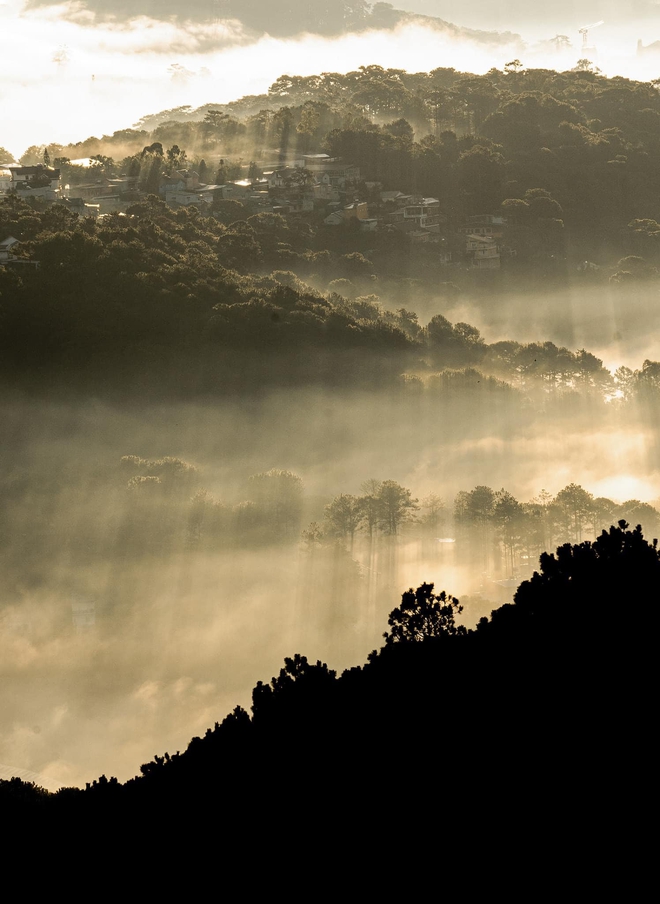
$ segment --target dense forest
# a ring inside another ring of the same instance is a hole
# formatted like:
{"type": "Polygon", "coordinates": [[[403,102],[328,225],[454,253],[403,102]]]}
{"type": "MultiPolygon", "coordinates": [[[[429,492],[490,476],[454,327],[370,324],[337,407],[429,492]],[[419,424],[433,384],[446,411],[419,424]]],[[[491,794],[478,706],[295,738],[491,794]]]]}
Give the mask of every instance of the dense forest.
{"type": "MultiPolygon", "coordinates": [[[[572,259],[599,257],[602,263],[615,263],[627,253],[655,259],[654,224],[657,220],[660,95],[656,84],[602,76],[587,59],[571,72],[525,68],[515,59],[502,70],[479,75],[438,68],[429,73],[412,73],[371,65],[346,74],[330,73],[307,77],[282,75],[270,88],[268,94],[243,98],[227,105],[208,104],[199,109],[181,108],[146,117],[137,127],[65,147],[49,145],[51,160],[101,156],[100,164],[124,172],[138,170],[146,187],[152,158],[141,155],[144,148],[185,150],[188,160],[215,177],[220,163],[272,164],[277,154],[306,154],[321,151],[346,157],[358,166],[365,182],[381,181],[384,187],[439,198],[443,212],[460,224],[467,214],[497,213],[503,205],[526,244],[563,243],[572,259]]],[[[34,147],[20,158],[29,164],[41,160],[43,148],[34,147]]]]}
{"type": "MultiPolygon", "coordinates": [[[[658,363],[648,360],[636,371],[623,367],[613,375],[588,350],[570,351],[551,342],[484,341],[476,327],[436,314],[423,325],[414,309],[385,310],[377,293],[377,264],[358,251],[350,251],[350,237],[338,237],[344,247],[324,249],[303,224],[291,225],[279,214],[259,213],[226,225],[191,208],[170,209],[155,196],[129,207],[128,216],[108,215],[99,220],[82,219],[59,204],[37,212],[21,199],[10,197],[0,204],[1,230],[22,240],[23,253],[41,264],[37,269],[0,269],[2,367],[5,377],[27,388],[66,388],[80,380],[100,393],[127,392],[127,386],[138,386],[140,392],[170,397],[305,384],[309,381],[352,386],[398,384],[401,391],[424,395],[470,389],[496,396],[508,393],[507,404],[525,392],[550,397],[568,391],[599,400],[641,398],[654,405],[658,384],[658,363]]],[[[398,237],[388,235],[384,245],[400,244],[398,237]]],[[[418,281],[413,294],[424,293],[418,281]]]]}
{"type": "MultiPolygon", "coordinates": [[[[470,366],[517,387],[540,375],[548,388],[592,386],[625,394],[654,383],[654,363],[638,361],[638,372],[621,371],[615,387],[593,355],[542,343],[485,343],[473,327],[444,316],[463,302],[476,305],[479,323],[515,305],[529,293],[606,291],[621,320],[640,322],[633,295],[643,296],[646,316],[654,318],[647,301],[657,296],[660,97],[656,84],[600,76],[589,63],[577,71],[526,70],[515,60],[504,70],[476,76],[445,69],[415,74],[368,65],[355,73],[279,78],[267,94],[222,106],[173,110],[145,120],[144,127],[65,147],[46,146],[67,184],[121,177],[134,180],[135,191],[125,193],[125,215],[84,216],[70,203],[48,204],[23,194],[7,196],[0,207],[0,233],[19,239],[18,257],[40,263],[38,268],[0,268],[3,364],[14,376],[22,370],[28,382],[72,383],[73,372],[107,389],[127,381],[151,391],[193,393],[306,381],[390,382],[403,372],[421,374],[470,366]],[[246,177],[258,181],[267,165],[320,150],[359,166],[360,181],[340,193],[344,202],[364,198],[381,217],[382,194],[400,192],[440,199],[440,243],[418,245],[390,226],[364,233],[355,219],[341,228],[326,225],[327,204],[314,203],[306,212],[276,213],[277,197],[305,196],[307,170],[292,169],[266,209],[216,195],[210,207],[170,207],[157,197],[160,180],[187,167],[212,185],[246,177]],[[477,271],[464,256],[464,223],[476,215],[500,216],[506,225],[498,271],[477,271]],[[66,162],[95,155],[91,168],[66,162]]],[[[44,148],[30,148],[21,159],[27,165],[43,159],[44,148]]],[[[567,309],[555,317],[569,335],[567,309]]]]}

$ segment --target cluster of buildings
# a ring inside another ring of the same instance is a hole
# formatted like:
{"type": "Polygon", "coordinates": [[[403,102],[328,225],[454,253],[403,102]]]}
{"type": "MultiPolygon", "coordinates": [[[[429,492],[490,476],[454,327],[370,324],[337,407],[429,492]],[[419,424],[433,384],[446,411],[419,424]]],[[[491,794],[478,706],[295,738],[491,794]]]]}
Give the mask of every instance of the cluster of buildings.
{"type": "MultiPolygon", "coordinates": [[[[435,245],[442,264],[468,265],[477,270],[500,269],[504,248],[505,219],[495,215],[469,216],[464,224],[456,228],[441,211],[439,199],[395,191],[384,191],[380,183],[362,181],[359,167],[340,158],[322,154],[310,154],[278,162],[255,177],[229,180],[219,184],[202,184],[198,173],[191,169],[162,173],[158,183],[158,194],[172,208],[195,206],[210,216],[217,212],[221,201],[238,201],[251,214],[268,211],[288,216],[306,215],[328,227],[348,227],[369,232],[403,232],[411,243],[435,245]]],[[[26,166],[0,163],[0,196],[12,191],[23,197],[62,202],[83,216],[100,216],[115,212],[122,212],[146,194],[139,189],[138,176],[99,177],[102,168],[89,165],[90,181],[75,185],[61,185],[60,170],[46,165],[26,166]]],[[[0,263],[9,250],[0,247],[0,263]]]]}

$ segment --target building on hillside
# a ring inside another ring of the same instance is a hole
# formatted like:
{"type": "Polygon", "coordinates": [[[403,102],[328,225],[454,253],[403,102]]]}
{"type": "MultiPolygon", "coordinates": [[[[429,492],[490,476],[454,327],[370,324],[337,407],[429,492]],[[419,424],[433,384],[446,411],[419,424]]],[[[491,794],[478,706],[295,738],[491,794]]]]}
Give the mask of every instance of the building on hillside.
{"type": "Polygon", "coordinates": [[[263,180],[265,180],[269,189],[274,189],[283,188],[287,186],[292,178],[295,178],[297,168],[289,165],[281,165],[263,172],[263,180]]]}
{"type": "Polygon", "coordinates": [[[33,166],[23,166],[19,164],[4,164],[1,168],[4,174],[9,173],[9,180],[5,175],[0,180],[0,191],[7,192],[14,192],[25,197],[36,197],[48,200],[58,200],[61,194],[60,183],[60,169],[54,168],[41,164],[33,166]]]}
{"type": "Polygon", "coordinates": [[[446,217],[440,212],[438,199],[430,198],[421,198],[412,203],[402,205],[388,215],[388,221],[401,231],[406,232],[418,232],[423,229],[439,233],[441,225],[444,225],[447,221],[446,217]]]}
{"type": "Polygon", "coordinates": [[[7,236],[0,244],[0,267],[11,269],[18,269],[39,268],[39,262],[17,257],[14,252],[21,241],[12,236],[7,236]]]}
{"type": "Polygon", "coordinates": [[[14,260],[13,250],[16,245],[20,244],[20,241],[12,236],[9,236],[0,242],[0,265],[9,260],[14,260]]]}
{"type": "Polygon", "coordinates": [[[222,199],[222,185],[214,184],[206,184],[204,185],[200,185],[196,193],[206,205],[211,206],[216,199],[222,199]]]}
{"type": "Polygon", "coordinates": [[[177,174],[163,174],[160,179],[158,190],[159,195],[166,199],[168,192],[179,191],[186,191],[186,182],[184,178],[177,174]]]}
{"type": "Polygon", "coordinates": [[[0,196],[6,194],[10,189],[12,180],[11,177],[11,172],[4,165],[0,164],[0,196]]]}
{"type": "Polygon", "coordinates": [[[172,177],[182,181],[186,190],[193,191],[197,189],[200,184],[198,171],[192,170],[180,170],[172,172],[172,177]]]}
{"type": "Polygon", "coordinates": [[[352,220],[357,220],[362,224],[368,220],[368,205],[366,201],[357,201],[335,210],[325,217],[324,222],[327,225],[340,226],[345,224],[352,220]]]}
{"type": "Polygon", "coordinates": [[[353,219],[364,220],[368,219],[368,205],[366,201],[356,201],[344,207],[344,215],[347,220],[353,219]]]}
{"type": "Polygon", "coordinates": [[[168,189],[165,194],[165,200],[168,205],[174,208],[192,206],[205,207],[213,201],[212,196],[207,196],[204,198],[201,191],[197,191],[182,189],[168,189]]]}
{"type": "Polygon", "coordinates": [[[129,192],[136,192],[138,189],[138,176],[133,176],[121,175],[123,176],[108,178],[106,183],[114,190],[120,193],[129,192]]]}
{"type": "Polygon", "coordinates": [[[499,239],[503,237],[506,224],[506,219],[502,217],[491,215],[478,215],[468,217],[465,224],[457,230],[467,236],[477,235],[499,239]]]}
{"type": "Polygon", "coordinates": [[[381,202],[386,205],[399,207],[407,205],[412,203],[414,199],[413,195],[404,193],[399,191],[382,191],[379,193],[381,202]]]}
{"type": "Polygon", "coordinates": [[[222,198],[242,201],[248,198],[253,192],[253,181],[249,179],[229,181],[222,185],[222,198]]]}
{"type": "Polygon", "coordinates": [[[472,256],[472,267],[481,270],[490,269],[499,269],[501,265],[500,250],[493,237],[488,236],[474,235],[468,235],[466,238],[466,253],[472,256]]]}
{"type": "Polygon", "coordinates": [[[348,186],[360,181],[360,170],[358,166],[346,162],[341,158],[333,158],[326,155],[308,155],[303,158],[303,168],[307,169],[316,179],[319,183],[331,185],[335,189],[342,191],[348,186]]]}
{"type": "Polygon", "coordinates": [[[84,183],[76,185],[72,185],[66,184],[62,190],[62,194],[64,198],[72,200],[79,199],[83,201],[89,201],[98,196],[113,193],[106,180],[89,183],[84,183]]]}

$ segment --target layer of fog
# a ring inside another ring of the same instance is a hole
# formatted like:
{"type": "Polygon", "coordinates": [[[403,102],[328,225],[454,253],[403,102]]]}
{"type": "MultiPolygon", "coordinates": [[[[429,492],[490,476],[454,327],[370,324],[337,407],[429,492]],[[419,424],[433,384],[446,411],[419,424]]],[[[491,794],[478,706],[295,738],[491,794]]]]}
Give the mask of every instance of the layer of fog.
{"type": "MultiPolygon", "coordinates": [[[[368,63],[417,71],[443,66],[481,73],[522,55],[524,65],[562,69],[571,68],[582,54],[577,28],[585,22],[531,24],[523,34],[528,48],[521,54],[520,48],[450,40],[440,32],[414,25],[392,31],[370,32],[331,39],[309,36],[282,41],[266,36],[252,43],[237,22],[180,26],[172,22],[158,22],[141,17],[119,25],[99,23],[93,27],[84,16],[77,21],[62,16],[65,5],[24,12],[21,0],[11,0],[0,7],[0,23],[5,41],[0,62],[0,102],[3,112],[0,145],[19,156],[28,145],[55,141],[65,143],[129,126],[144,114],[185,104],[223,103],[247,94],[263,93],[282,72],[304,75],[325,71],[350,71],[368,63]],[[573,46],[561,54],[542,40],[553,38],[557,31],[570,36],[573,46]]],[[[635,56],[637,38],[643,37],[645,45],[660,37],[660,29],[647,28],[639,21],[603,25],[592,37],[598,49],[590,55],[605,73],[648,79],[658,75],[658,56],[635,56]]]]}
{"type": "Polygon", "coordinates": [[[495,4],[487,0],[475,0],[468,4],[455,0],[396,0],[395,7],[429,16],[435,16],[454,23],[480,29],[521,31],[541,37],[552,37],[556,34],[572,35],[578,29],[601,20],[609,24],[628,26],[632,24],[640,29],[638,36],[647,44],[645,28],[654,24],[654,14],[657,15],[657,2],[653,0],[634,0],[624,6],[617,0],[586,0],[577,4],[572,0],[557,0],[549,7],[529,3],[525,0],[508,0],[495,4]]]}
{"type": "MultiPolygon", "coordinates": [[[[466,290],[451,297],[412,293],[405,306],[419,314],[420,322],[425,323],[439,312],[452,322],[467,322],[477,327],[487,342],[514,340],[522,343],[550,341],[574,351],[583,348],[600,358],[613,373],[620,365],[639,370],[644,360],[660,361],[660,291],[653,281],[646,283],[640,282],[622,286],[604,282],[595,285],[575,279],[564,289],[499,292],[487,286],[485,291],[466,290]]],[[[385,296],[384,307],[392,307],[391,302],[385,296]]],[[[451,280],[450,268],[446,279],[451,280]]]]}
{"type": "MultiPolygon", "coordinates": [[[[200,468],[200,485],[230,505],[242,500],[249,475],[275,467],[293,470],[306,484],[303,525],[322,518],[324,505],[337,493],[357,493],[366,478],[395,479],[420,499],[433,491],[445,499],[449,512],[456,492],[482,484],[506,488],[525,501],[544,488],[553,494],[572,481],[597,495],[652,500],[660,494],[658,436],[651,424],[606,422],[586,408],[545,424],[489,416],[483,407],[464,404],[450,418],[427,410],[411,421],[408,403],[389,396],[300,391],[276,394],[241,404],[176,405],[118,410],[104,405],[7,401],[2,405],[5,539],[3,546],[4,589],[0,609],[0,762],[41,774],[50,783],[81,784],[103,772],[126,779],[156,753],[174,752],[239,704],[248,706],[252,686],[278,672],[284,656],[299,652],[339,669],[363,662],[370,650],[380,645],[388,614],[404,589],[426,580],[459,596],[480,591],[484,569],[462,566],[459,550],[410,536],[395,548],[381,540],[381,558],[366,559],[364,538],[356,544],[357,569],[348,555],[315,564],[294,535],[280,544],[193,550],[180,546],[162,554],[141,537],[142,553],[116,543],[127,504],[126,476],[118,469],[121,455],[178,456],[200,468]],[[91,606],[93,625],[75,627],[91,606]]],[[[472,621],[484,613],[472,607],[467,614],[472,621]]]]}

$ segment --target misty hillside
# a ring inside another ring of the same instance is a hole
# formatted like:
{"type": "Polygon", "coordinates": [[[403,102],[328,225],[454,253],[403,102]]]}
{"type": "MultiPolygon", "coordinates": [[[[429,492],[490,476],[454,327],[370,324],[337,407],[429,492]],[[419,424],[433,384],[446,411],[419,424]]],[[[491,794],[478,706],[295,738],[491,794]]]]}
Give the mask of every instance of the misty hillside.
{"type": "MultiPolygon", "coordinates": [[[[429,73],[410,73],[368,65],[348,74],[328,73],[307,77],[281,75],[265,95],[244,98],[225,106],[208,104],[198,109],[180,108],[145,117],[137,128],[67,146],[49,145],[52,159],[75,159],[97,155],[112,158],[116,175],[140,168],[141,188],[148,182],[142,150],[155,144],[185,150],[187,162],[206,168],[206,180],[248,176],[248,163],[254,163],[253,176],[296,158],[321,152],[341,157],[359,167],[362,184],[355,187],[349,200],[375,200],[373,182],[381,183],[379,191],[397,191],[439,199],[441,212],[460,227],[466,216],[508,214],[526,253],[610,265],[630,253],[645,257],[654,250],[653,225],[660,216],[655,203],[659,147],[660,95],[655,84],[602,76],[589,61],[569,72],[525,68],[514,59],[503,71],[493,70],[483,77],[440,67],[429,73]]],[[[38,162],[44,146],[29,148],[21,159],[27,163],[38,162]]],[[[63,171],[66,181],[85,181],[85,173],[74,167],[63,171]]]]}
{"type": "MultiPolygon", "coordinates": [[[[461,781],[473,781],[501,717],[521,746],[529,723],[534,748],[547,742],[538,713],[554,728],[565,706],[577,720],[561,671],[580,683],[580,657],[611,691],[611,676],[598,651],[617,657],[634,600],[648,600],[637,578],[597,580],[580,615],[567,611],[563,556],[584,564],[602,531],[623,518],[654,538],[660,523],[660,305],[660,94],[656,83],[604,77],[588,60],[565,72],[528,69],[515,59],[482,77],[444,67],[416,74],[367,64],[350,73],[279,77],[267,93],[228,104],[168,110],[127,129],[73,145],[33,145],[16,163],[0,148],[0,412],[2,423],[0,506],[0,771],[38,774],[49,788],[83,786],[104,772],[125,783],[157,750],[183,750],[223,713],[242,706],[235,718],[165,767],[157,760],[119,796],[148,793],[235,730],[237,770],[259,758],[260,719],[275,761],[286,772],[275,681],[246,717],[258,677],[276,674],[285,656],[327,695],[309,729],[287,726],[342,778],[355,772],[351,740],[337,741],[374,703],[374,736],[395,746],[414,721],[443,702],[448,731],[435,722],[419,746],[446,751],[456,737],[467,759],[461,781]],[[463,627],[445,644],[414,644],[415,706],[406,710],[405,644],[388,645],[359,672],[406,588],[433,582],[461,599],[463,627]],[[542,561],[552,587],[531,577],[540,554],[567,543],[572,551],[542,561]],[[539,599],[552,615],[535,634],[539,599]]],[[[614,529],[641,574],[658,553],[614,529]]],[[[104,781],[71,802],[107,800],[104,781]]],[[[382,763],[366,739],[369,763],[379,787],[382,763]]],[[[254,781],[269,795],[270,773],[260,777],[254,781]]]]}

